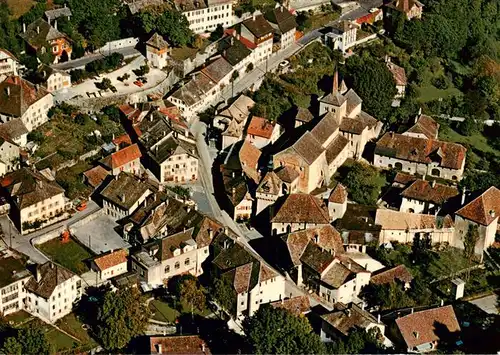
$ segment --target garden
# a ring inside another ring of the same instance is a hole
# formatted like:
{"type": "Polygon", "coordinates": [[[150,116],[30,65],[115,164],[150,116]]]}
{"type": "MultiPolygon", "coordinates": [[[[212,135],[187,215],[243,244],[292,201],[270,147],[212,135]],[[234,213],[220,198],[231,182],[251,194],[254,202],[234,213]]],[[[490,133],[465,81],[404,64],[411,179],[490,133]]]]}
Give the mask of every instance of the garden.
{"type": "Polygon", "coordinates": [[[52,260],[73,272],[80,275],[90,270],[85,263],[85,261],[93,256],[88,250],[73,239],[70,239],[66,241],[61,240],[61,238],[55,238],[37,246],[37,248],[52,260]]]}

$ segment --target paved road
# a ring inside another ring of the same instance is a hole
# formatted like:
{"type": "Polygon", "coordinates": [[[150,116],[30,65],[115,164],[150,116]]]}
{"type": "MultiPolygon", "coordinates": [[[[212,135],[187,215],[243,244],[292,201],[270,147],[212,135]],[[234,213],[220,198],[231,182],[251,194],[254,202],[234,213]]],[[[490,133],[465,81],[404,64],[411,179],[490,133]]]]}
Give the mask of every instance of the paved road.
{"type": "Polygon", "coordinates": [[[95,212],[100,208],[95,202],[89,201],[87,204],[87,208],[83,211],[75,213],[71,218],[54,224],[38,231],[25,235],[21,235],[16,228],[11,222],[8,216],[0,216],[0,223],[3,233],[2,238],[6,245],[10,246],[14,249],[26,255],[34,262],[39,263],[43,263],[48,260],[40,251],[33,246],[32,242],[34,238],[51,232],[66,225],[70,225],[95,212]]]}
{"type": "Polygon", "coordinates": [[[119,53],[123,54],[126,58],[131,56],[140,55],[141,53],[133,47],[128,47],[126,48],[119,49],[112,51],[108,51],[100,53],[94,53],[77,59],[62,63],[52,65],[53,68],[66,71],[78,68],[82,68],[87,64],[95,60],[103,58],[108,55],[112,53],[119,53]]]}

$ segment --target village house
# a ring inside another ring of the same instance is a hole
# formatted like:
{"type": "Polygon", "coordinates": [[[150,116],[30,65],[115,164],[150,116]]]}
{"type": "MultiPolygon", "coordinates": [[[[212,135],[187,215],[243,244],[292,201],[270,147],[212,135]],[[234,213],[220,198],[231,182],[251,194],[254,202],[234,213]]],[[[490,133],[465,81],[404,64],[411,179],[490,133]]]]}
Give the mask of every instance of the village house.
{"type": "Polygon", "coordinates": [[[125,273],[128,271],[127,265],[128,261],[127,256],[128,255],[127,251],[123,249],[117,250],[110,250],[105,253],[95,256],[91,261],[91,266],[92,270],[96,272],[100,280],[104,281],[125,273]]]}
{"type": "Polygon", "coordinates": [[[324,39],[325,45],[333,50],[340,50],[344,54],[352,47],[356,44],[357,38],[357,32],[359,28],[359,24],[345,20],[336,23],[331,27],[329,32],[324,35],[324,39]]]}
{"type": "Polygon", "coordinates": [[[240,95],[233,103],[214,117],[213,126],[221,131],[222,139],[222,148],[223,150],[242,139],[243,135],[243,131],[246,125],[248,118],[250,115],[250,110],[256,104],[252,99],[245,95],[240,95]]]}
{"type": "Polygon", "coordinates": [[[285,278],[280,274],[267,265],[260,261],[246,248],[223,233],[221,233],[215,237],[212,247],[215,253],[212,263],[215,270],[215,275],[226,281],[230,286],[234,293],[231,309],[226,309],[232,316],[240,320],[245,316],[251,316],[258,310],[261,305],[280,300],[285,297],[285,278]]]}
{"type": "Polygon", "coordinates": [[[227,157],[224,163],[220,167],[222,182],[224,189],[224,194],[221,204],[228,213],[236,221],[248,220],[252,215],[252,207],[254,203],[254,199],[250,190],[256,187],[260,179],[260,175],[258,171],[258,162],[262,152],[246,140],[237,143],[232,150],[232,154],[227,157]]]}
{"type": "Polygon", "coordinates": [[[331,222],[342,218],[347,210],[347,199],[348,195],[347,190],[342,184],[338,183],[332,190],[328,199],[328,209],[331,222]]]}
{"type": "Polygon", "coordinates": [[[193,75],[191,80],[177,90],[168,98],[173,104],[177,106],[185,119],[191,120],[196,113],[202,111],[215,101],[223,88],[230,84],[230,80],[233,68],[229,62],[221,56],[206,66],[199,72],[193,75]]]}
{"type": "Polygon", "coordinates": [[[192,201],[184,199],[167,189],[163,191],[159,191],[149,195],[141,206],[130,216],[122,222],[124,239],[132,244],[142,244],[147,243],[154,239],[161,239],[167,236],[172,235],[190,228],[194,228],[199,233],[204,233],[202,237],[195,236],[196,241],[200,238],[207,239],[209,234],[208,230],[216,231],[222,227],[196,210],[196,206],[192,201]]]}
{"type": "Polygon", "coordinates": [[[327,207],[323,201],[309,194],[295,193],[283,197],[282,201],[278,201],[273,208],[273,213],[271,220],[272,235],[276,235],[293,232],[305,229],[323,226],[330,224],[330,219],[327,207]]]}
{"type": "Polygon", "coordinates": [[[0,129],[0,176],[4,176],[6,174],[19,169],[20,165],[20,147],[6,136],[5,136],[0,129]]]}
{"type": "Polygon", "coordinates": [[[437,183],[434,179],[432,182],[427,180],[417,179],[401,192],[402,202],[399,210],[403,212],[433,214],[438,214],[446,203],[448,201],[459,195],[459,190],[455,187],[437,183]]]}
{"type": "Polygon", "coordinates": [[[0,260],[0,271],[2,275],[0,279],[0,290],[1,298],[0,307],[3,317],[15,312],[16,312],[25,308],[26,291],[25,286],[32,276],[30,272],[26,269],[28,259],[27,257],[11,249],[5,249],[1,251],[0,260]]]}
{"type": "Polygon", "coordinates": [[[109,155],[100,160],[99,163],[108,170],[110,171],[111,175],[115,176],[123,172],[132,173],[130,174],[140,175],[141,171],[140,159],[142,155],[139,148],[137,144],[132,144],[109,155]]]}
{"type": "Polygon", "coordinates": [[[407,80],[405,69],[393,63],[389,57],[386,57],[386,65],[393,77],[396,86],[397,92],[394,99],[402,98],[405,96],[407,80]]]}
{"type": "Polygon", "coordinates": [[[233,25],[233,2],[229,0],[202,0],[198,1],[192,0],[175,0],[176,9],[180,10],[187,19],[189,23],[189,27],[194,33],[198,34],[206,32],[213,32],[220,24],[224,29],[233,25]]]}
{"type": "Polygon", "coordinates": [[[416,116],[414,125],[404,132],[403,135],[417,138],[428,139],[432,139],[437,140],[438,138],[439,129],[440,125],[433,119],[429,116],[420,114],[421,115],[416,116]]]}
{"type": "Polygon", "coordinates": [[[80,277],[72,272],[55,263],[49,261],[44,264],[36,266],[36,275],[27,282],[25,286],[27,292],[26,303],[26,310],[48,322],[52,323],[72,312],[73,304],[82,296],[82,281],[80,277]]]}
{"type": "Polygon", "coordinates": [[[18,68],[19,62],[18,60],[13,54],[6,50],[0,48],[0,79],[3,75],[8,76],[14,75],[14,76],[18,75],[18,68]]]}
{"type": "Polygon", "coordinates": [[[146,43],[146,57],[149,62],[154,68],[162,69],[167,66],[168,62],[169,54],[169,44],[162,36],[155,32],[152,36],[146,43]]]}
{"type": "Polygon", "coordinates": [[[71,19],[72,13],[69,7],[67,7],[66,2],[63,7],[53,9],[45,11],[44,15],[49,24],[53,21],[55,21],[59,19],[60,18],[64,18],[69,21],[71,19]]]}
{"type": "Polygon", "coordinates": [[[120,172],[118,176],[117,174],[104,188],[100,193],[103,202],[103,206],[105,213],[115,220],[119,220],[132,214],[144,201],[152,192],[148,184],[144,183],[140,178],[132,174],[125,172],[120,172]]]}
{"type": "Polygon", "coordinates": [[[164,1],[162,0],[123,0],[122,2],[126,5],[131,15],[134,15],[149,7],[158,7],[164,5],[164,1]]]}
{"type": "Polygon", "coordinates": [[[144,354],[159,355],[163,354],[192,355],[211,355],[212,353],[207,343],[198,335],[171,335],[167,336],[153,336],[149,337],[148,350],[140,350],[140,353],[144,354]]]}
{"type": "Polygon", "coordinates": [[[215,230],[195,231],[195,226],[174,234],[168,235],[160,239],[154,240],[142,246],[140,250],[132,255],[132,269],[138,273],[139,279],[154,288],[165,285],[167,280],[177,275],[190,274],[197,277],[203,273],[202,264],[209,256],[209,246],[214,236],[215,230]]]}
{"type": "Polygon", "coordinates": [[[72,47],[70,39],[64,34],[57,30],[57,21],[55,22],[54,27],[44,20],[40,18],[26,27],[23,24],[23,32],[21,36],[33,52],[43,54],[47,52],[51,53],[54,57],[54,63],[57,63],[61,60],[67,60],[71,59],[72,47]]]}
{"type": "Polygon", "coordinates": [[[285,7],[277,2],[274,9],[266,12],[265,17],[274,30],[274,41],[279,44],[279,49],[282,50],[292,45],[295,41],[295,36],[297,24],[294,15],[285,7]]]}
{"type": "Polygon", "coordinates": [[[348,337],[350,332],[357,329],[361,329],[367,332],[373,329],[377,329],[379,333],[383,336],[385,332],[385,325],[380,320],[380,315],[377,319],[362,307],[355,304],[347,305],[343,303],[336,303],[332,312],[325,314],[321,316],[321,326],[320,337],[323,342],[331,342],[348,337]]]}
{"type": "Polygon", "coordinates": [[[482,256],[483,252],[495,242],[495,237],[498,232],[499,226],[498,222],[500,213],[500,190],[493,186],[480,195],[466,204],[455,213],[456,247],[464,249],[463,241],[471,225],[478,226],[479,239],[476,244],[475,249],[475,253],[482,256]]]}
{"type": "Polygon", "coordinates": [[[446,342],[453,339],[458,340],[459,334],[461,330],[452,305],[446,306],[429,309],[423,311],[413,312],[410,314],[396,319],[395,321],[398,333],[397,342],[403,351],[413,353],[424,353],[432,351],[436,349],[441,339],[440,337],[446,336],[446,342]],[[444,334],[438,330],[445,331],[444,334]]]}
{"type": "Polygon", "coordinates": [[[10,212],[12,221],[14,222],[22,234],[24,234],[42,225],[56,222],[58,217],[61,217],[68,208],[70,204],[64,194],[65,190],[54,181],[50,180],[39,172],[28,168],[22,168],[22,169],[12,172],[3,177],[1,184],[5,194],[11,206],[10,212]]]}
{"type": "Polygon", "coordinates": [[[273,28],[265,18],[264,15],[259,15],[253,14],[253,16],[241,22],[240,38],[252,51],[253,49],[254,60],[256,64],[260,64],[267,60],[272,55],[273,39],[273,28]]]}
{"type": "Polygon", "coordinates": [[[246,140],[252,144],[259,149],[263,148],[269,144],[274,144],[279,137],[281,133],[281,126],[276,122],[270,122],[268,119],[256,116],[253,116],[251,119],[246,131],[246,140]]]}
{"type": "Polygon", "coordinates": [[[245,75],[249,68],[249,64],[254,62],[254,57],[251,49],[249,48],[242,42],[241,37],[236,31],[235,29],[229,29],[225,31],[225,36],[220,40],[219,40],[217,45],[219,53],[231,64],[236,72],[238,72],[240,77],[245,75]]]}
{"type": "Polygon", "coordinates": [[[387,132],[376,144],[374,155],[374,166],[381,168],[391,168],[411,174],[428,175],[456,181],[461,179],[464,171],[466,154],[467,149],[459,144],[424,138],[420,138],[391,132],[387,132]]]}
{"type": "Polygon", "coordinates": [[[392,268],[386,269],[381,270],[372,275],[370,282],[375,285],[388,285],[396,283],[401,283],[404,289],[406,290],[410,288],[413,277],[409,270],[405,267],[406,266],[402,264],[392,268]]]}
{"type": "Polygon", "coordinates": [[[45,64],[41,64],[37,70],[37,74],[38,83],[50,93],[66,89],[71,87],[71,78],[70,74],[64,71],[55,69],[45,64]]]}
{"type": "Polygon", "coordinates": [[[259,184],[256,190],[256,203],[255,214],[258,215],[268,207],[273,205],[277,201],[279,197],[283,196],[286,192],[286,186],[283,182],[277,175],[273,170],[269,172],[268,171],[259,184]]]}
{"type": "Polygon", "coordinates": [[[53,96],[42,87],[38,87],[17,76],[10,76],[0,83],[0,121],[3,123],[19,118],[25,126],[30,132],[44,123],[48,121],[48,111],[53,105],[53,96]]]}
{"type": "Polygon", "coordinates": [[[297,106],[294,122],[294,127],[296,128],[308,123],[312,121],[314,118],[313,114],[309,111],[309,109],[298,107],[297,106]]]}
{"type": "Polygon", "coordinates": [[[445,243],[454,244],[454,239],[455,230],[453,220],[448,214],[444,217],[425,214],[412,213],[396,211],[385,209],[377,209],[375,220],[375,224],[381,226],[381,230],[379,236],[379,245],[394,241],[401,243],[413,243],[415,238],[428,238],[432,244],[441,243],[445,243]]]}
{"type": "Polygon", "coordinates": [[[408,20],[417,19],[421,19],[423,11],[423,4],[417,0],[395,0],[385,5],[386,12],[386,16],[391,17],[396,13],[400,13],[404,14],[405,18],[408,20]]]}

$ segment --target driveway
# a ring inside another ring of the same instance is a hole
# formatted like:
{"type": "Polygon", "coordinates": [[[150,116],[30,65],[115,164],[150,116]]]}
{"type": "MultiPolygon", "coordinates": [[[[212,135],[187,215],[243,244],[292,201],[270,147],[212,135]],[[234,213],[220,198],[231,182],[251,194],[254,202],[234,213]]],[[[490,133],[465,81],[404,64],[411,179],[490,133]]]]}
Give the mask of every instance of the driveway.
{"type": "Polygon", "coordinates": [[[93,53],[77,59],[62,63],[52,65],[53,68],[60,70],[68,71],[71,70],[84,67],[87,64],[98,59],[101,59],[105,57],[105,55],[109,55],[112,53],[119,53],[123,54],[125,58],[132,57],[130,56],[140,55],[141,53],[133,47],[126,47],[128,48],[123,48],[115,50],[110,52],[104,53],[93,53]]]}

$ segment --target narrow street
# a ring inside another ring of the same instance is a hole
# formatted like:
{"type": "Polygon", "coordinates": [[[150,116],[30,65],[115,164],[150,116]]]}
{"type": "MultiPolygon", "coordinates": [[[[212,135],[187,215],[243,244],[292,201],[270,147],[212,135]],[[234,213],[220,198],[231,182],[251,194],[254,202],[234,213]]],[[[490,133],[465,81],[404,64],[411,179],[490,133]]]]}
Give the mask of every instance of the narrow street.
{"type": "Polygon", "coordinates": [[[66,71],[84,67],[87,64],[95,60],[104,58],[104,57],[113,53],[120,53],[126,58],[137,55],[141,55],[141,53],[133,47],[127,47],[125,48],[118,49],[105,53],[93,53],[80,58],[61,63],[55,64],[51,66],[55,69],[62,70],[66,71]]]}

